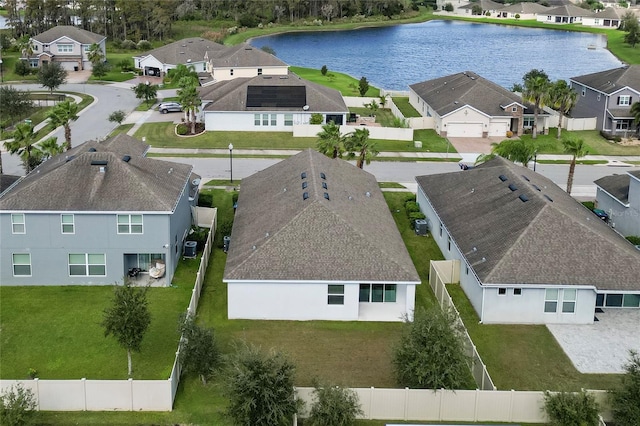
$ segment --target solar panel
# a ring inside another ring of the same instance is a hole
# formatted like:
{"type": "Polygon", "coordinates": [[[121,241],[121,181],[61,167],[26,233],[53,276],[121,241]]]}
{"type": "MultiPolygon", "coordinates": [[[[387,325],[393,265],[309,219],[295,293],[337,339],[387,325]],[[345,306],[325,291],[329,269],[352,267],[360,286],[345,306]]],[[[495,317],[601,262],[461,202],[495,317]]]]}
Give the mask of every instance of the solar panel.
{"type": "Polygon", "coordinates": [[[306,99],[306,86],[247,86],[247,99],[246,103],[247,107],[296,107],[301,108],[307,104],[306,99]]]}

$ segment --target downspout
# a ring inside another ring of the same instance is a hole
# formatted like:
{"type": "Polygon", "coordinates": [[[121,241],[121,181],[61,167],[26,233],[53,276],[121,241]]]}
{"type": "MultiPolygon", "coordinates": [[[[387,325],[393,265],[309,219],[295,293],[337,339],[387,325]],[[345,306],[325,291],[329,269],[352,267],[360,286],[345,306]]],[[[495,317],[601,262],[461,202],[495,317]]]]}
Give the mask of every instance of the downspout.
{"type": "Polygon", "coordinates": [[[486,288],[480,284],[481,286],[483,295],[482,296],[482,304],[481,315],[479,323],[483,323],[484,316],[485,300],[485,292],[486,288]]]}

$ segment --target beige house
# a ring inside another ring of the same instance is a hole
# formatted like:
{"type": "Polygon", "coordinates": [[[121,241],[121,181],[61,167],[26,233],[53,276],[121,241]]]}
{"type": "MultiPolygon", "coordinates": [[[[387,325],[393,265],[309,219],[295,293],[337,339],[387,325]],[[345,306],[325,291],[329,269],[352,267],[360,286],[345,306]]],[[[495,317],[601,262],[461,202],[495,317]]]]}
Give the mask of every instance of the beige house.
{"type": "Polygon", "coordinates": [[[45,64],[53,62],[60,63],[65,70],[70,71],[88,70],[92,69],[92,64],[88,56],[91,45],[95,44],[99,46],[103,56],[103,60],[106,60],[106,37],[83,29],[72,26],[56,26],[42,33],[32,37],[31,42],[32,50],[31,54],[22,58],[24,60],[28,60],[32,67],[39,67],[45,64]]]}
{"type": "Polygon", "coordinates": [[[288,72],[288,65],[273,55],[263,51],[248,44],[244,43],[232,47],[228,47],[220,50],[211,50],[207,52],[204,57],[206,64],[206,70],[210,75],[210,80],[202,84],[204,86],[218,82],[230,80],[237,78],[249,78],[262,75],[283,76],[287,76],[288,72]]]}
{"type": "Polygon", "coordinates": [[[544,14],[539,14],[536,19],[538,22],[565,24],[582,23],[584,18],[592,17],[595,13],[589,10],[581,8],[572,4],[565,5],[550,9],[544,14]]]}
{"type": "Polygon", "coordinates": [[[544,14],[546,17],[546,12],[552,8],[537,3],[529,2],[524,2],[522,3],[517,3],[508,5],[498,9],[496,17],[501,18],[528,20],[536,20],[538,15],[544,14]]]}
{"type": "Polygon", "coordinates": [[[622,21],[622,17],[627,10],[616,8],[608,7],[601,11],[596,11],[594,15],[590,16],[583,17],[582,24],[586,26],[600,27],[611,28],[618,28],[622,21]]]}

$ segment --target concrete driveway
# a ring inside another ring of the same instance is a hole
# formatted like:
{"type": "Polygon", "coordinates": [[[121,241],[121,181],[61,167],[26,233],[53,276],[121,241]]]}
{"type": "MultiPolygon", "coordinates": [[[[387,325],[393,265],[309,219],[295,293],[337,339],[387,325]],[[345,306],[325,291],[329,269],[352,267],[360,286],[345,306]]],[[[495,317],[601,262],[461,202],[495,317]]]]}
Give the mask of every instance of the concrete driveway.
{"type": "Polygon", "coordinates": [[[84,70],[80,71],[67,71],[67,79],[66,84],[76,84],[83,83],[87,82],[92,74],[92,70],[84,70]]]}
{"type": "Polygon", "coordinates": [[[486,138],[448,138],[450,142],[454,147],[458,153],[487,154],[491,152],[491,143],[498,143],[505,139],[505,137],[488,137],[486,138]]]}

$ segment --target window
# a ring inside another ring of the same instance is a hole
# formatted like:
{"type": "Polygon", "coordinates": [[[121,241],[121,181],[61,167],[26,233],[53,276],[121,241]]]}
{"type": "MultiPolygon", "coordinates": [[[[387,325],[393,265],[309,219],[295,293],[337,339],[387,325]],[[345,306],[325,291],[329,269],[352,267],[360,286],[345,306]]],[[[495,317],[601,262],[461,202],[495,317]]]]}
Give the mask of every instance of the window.
{"type": "Polygon", "coordinates": [[[160,260],[164,261],[164,255],[159,253],[139,253],[136,258],[137,264],[132,265],[139,268],[143,271],[148,271],[151,267],[155,265],[156,261],[160,260]]]}
{"type": "Polygon", "coordinates": [[[616,124],[616,130],[626,130],[629,128],[629,124],[628,121],[624,120],[626,121],[617,121],[616,124]]]}
{"type": "Polygon", "coordinates": [[[85,52],[89,52],[90,48],[90,45],[84,45],[83,47],[83,51],[85,52]]]}
{"type": "Polygon", "coordinates": [[[272,126],[276,126],[277,124],[277,115],[275,114],[271,114],[270,117],[270,125],[272,126]]]}
{"type": "Polygon", "coordinates": [[[120,234],[143,234],[143,222],[142,215],[117,215],[117,224],[118,228],[117,233],[120,234]]]}
{"type": "Polygon", "coordinates": [[[518,108],[515,106],[512,107],[512,112],[517,112],[518,108]]]}
{"type": "Polygon", "coordinates": [[[344,285],[328,285],[328,305],[344,305],[344,285]]]}
{"type": "Polygon", "coordinates": [[[440,223],[439,230],[439,236],[442,237],[443,233],[443,225],[444,224],[440,223]]]}
{"type": "Polygon", "coordinates": [[[607,294],[606,297],[606,301],[605,306],[610,307],[622,307],[623,298],[623,294],[607,294]]]}
{"type": "Polygon", "coordinates": [[[558,289],[546,289],[545,294],[545,298],[544,313],[553,313],[557,312],[558,298],[558,289]]]}
{"type": "Polygon", "coordinates": [[[581,94],[581,96],[584,96],[582,97],[586,96],[586,87],[582,87],[581,94]]]}
{"type": "Polygon", "coordinates": [[[466,265],[465,270],[465,275],[468,275],[469,273],[469,267],[470,266],[466,265]]]}
{"type": "Polygon", "coordinates": [[[563,289],[563,296],[562,313],[575,313],[575,309],[577,290],[573,289],[563,289]]]}
{"type": "Polygon", "coordinates": [[[12,232],[14,234],[25,234],[26,232],[25,219],[25,215],[23,214],[11,214],[12,232]]]}
{"type": "Polygon", "coordinates": [[[505,288],[498,288],[498,295],[506,295],[507,289],[505,288]]]}
{"type": "Polygon", "coordinates": [[[261,115],[259,114],[254,114],[254,125],[256,126],[260,126],[261,120],[261,115]]]}
{"type": "Polygon", "coordinates": [[[106,258],[105,254],[69,254],[69,276],[106,276],[106,258]]]}
{"type": "Polygon", "coordinates": [[[534,123],[534,117],[523,117],[523,127],[526,128],[532,128],[534,123]]]}
{"type": "Polygon", "coordinates": [[[262,125],[264,126],[268,126],[269,124],[269,114],[262,114],[262,125]]]}
{"type": "Polygon", "coordinates": [[[627,106],[631,104],[631,96],[628,95],[618,96],[618,105],[623,106],[627,106]]]}
{"type": "Polygon", "coordinates": [[[292,126],[293,124],[293,114],[285,114],[284,117],[284,125],[287,126],[292,126]]]}
{"type": "Polygon", "coordinates": [[[57,45],[58,53],[72,53],[73,51],[73,44],[59,44],[57,45]]]}
{"type": "Polygon", "coordinates": [[[597,96],[597,101],[600,101],[601,99],[601,95],[599,92],[597,96]]]}
{"type": "Polygon", "coordinates": [[[263,72],[262,68],[258,68],[257,70],[257,74],[260,75],[264,74],[263,73],[263,72]]]}
{"type": "Polygon", "coordinates": [[[624,295],[623,296],[623,307],[633,307],[635,308],[640,307],[640,294],[626,294],[624,295]]]}
{"type": "Polygon", "coordinates": [[[397,288],[396,284],[360,284],[359,301],[362,302],[387,303],[396,302],[396,296],[397,288]]]}
{"type": "Polygon", "coordinates": [[[13,272],[13,276],[31,276],[31,259],[29,253],[23,253],[19,254],[13,254],[12,256],[13,272]]]}
{"type": "Polygon", "coordinates": [[[514,296],[520,296],[522,293],[522,289],[520,288],[514,288],[513,291],[514,296]]]}
{"type": "Polygon", "coordinates": [[[61,222],[62,234],[74,234],[75,232],[74,219],[74,215],[72,214],[61,214],[61,222]]]}
{"type": "Polygon", "coordinates": [[[448,251],[451,251],[451,238],[449,234],[448,239],[448,251]]]}

